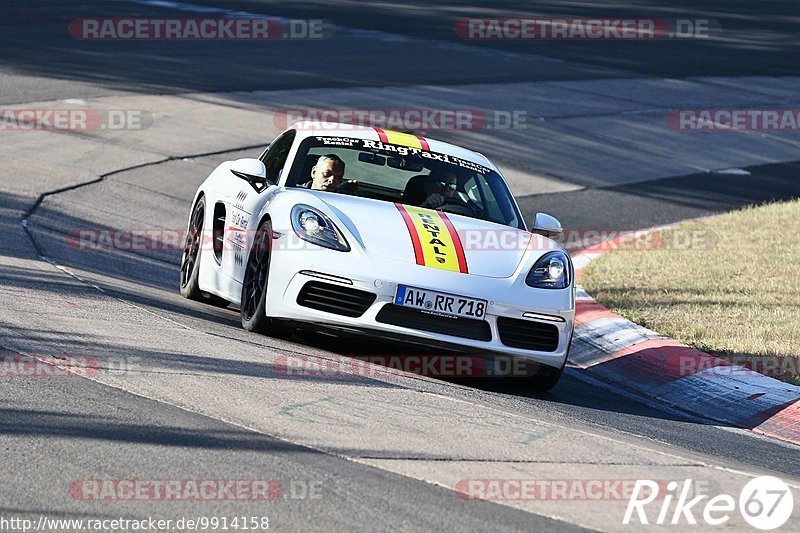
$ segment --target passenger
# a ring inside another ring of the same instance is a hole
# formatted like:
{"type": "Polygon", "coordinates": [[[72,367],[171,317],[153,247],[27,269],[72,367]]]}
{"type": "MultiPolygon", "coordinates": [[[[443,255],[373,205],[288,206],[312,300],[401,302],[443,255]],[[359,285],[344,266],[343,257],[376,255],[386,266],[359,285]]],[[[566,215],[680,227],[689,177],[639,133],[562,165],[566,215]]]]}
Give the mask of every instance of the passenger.
{"type": "Polygon", "coordinates": [[[454,172],[445,171],[441,173],[431,173],[428,177],[423,186],[426,199],[420,206],[426,208],[435,209],[443,205],[448,199],[453,197],[457,189],[457,178],[454,172]]]}

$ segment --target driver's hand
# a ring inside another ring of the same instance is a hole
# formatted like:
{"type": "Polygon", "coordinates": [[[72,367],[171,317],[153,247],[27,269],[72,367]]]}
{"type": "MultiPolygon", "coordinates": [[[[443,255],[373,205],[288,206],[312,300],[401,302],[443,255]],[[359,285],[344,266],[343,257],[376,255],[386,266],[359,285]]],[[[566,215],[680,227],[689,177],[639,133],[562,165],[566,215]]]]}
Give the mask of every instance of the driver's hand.
{"type": "Polygon", "coordinates": [[[442,194],[436,193],[432,193],[425,201],[421,206],[425,208],[435,209],[439,207],[445,203],[445,198],[442,194]]]}

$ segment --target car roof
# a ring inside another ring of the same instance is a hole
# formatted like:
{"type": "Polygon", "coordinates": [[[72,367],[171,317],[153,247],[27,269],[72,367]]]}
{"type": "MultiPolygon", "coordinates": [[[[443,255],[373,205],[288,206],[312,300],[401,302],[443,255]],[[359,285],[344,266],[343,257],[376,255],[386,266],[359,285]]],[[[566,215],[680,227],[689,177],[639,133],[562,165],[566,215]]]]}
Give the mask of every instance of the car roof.
{"type": "Polygon", "coordinates": [[[287,129],[295,129],[301,139],[313,136],[341,137],[365,139],[429,150],[433,152],[442,153],[487,167],[499,173],[497,167],[482,154],[450,143],[409,133],[364,126],[340,123],[312,121],[296,122],[287,129]]]}

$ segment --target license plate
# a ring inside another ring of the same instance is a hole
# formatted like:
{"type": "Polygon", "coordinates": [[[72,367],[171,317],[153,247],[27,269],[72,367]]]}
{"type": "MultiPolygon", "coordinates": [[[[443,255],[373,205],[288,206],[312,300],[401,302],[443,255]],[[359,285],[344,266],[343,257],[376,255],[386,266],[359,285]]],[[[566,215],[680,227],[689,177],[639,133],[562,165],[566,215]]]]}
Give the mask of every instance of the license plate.
{"type": "Polygon", "coordinates": [[[416,309],[433,314],[477,319],[482,319],[485,315],[487,304],[486,300],[477,299],[464,297],[446,293],[402,285],[398,285],[394,301],[394,305],[416,309]]]}

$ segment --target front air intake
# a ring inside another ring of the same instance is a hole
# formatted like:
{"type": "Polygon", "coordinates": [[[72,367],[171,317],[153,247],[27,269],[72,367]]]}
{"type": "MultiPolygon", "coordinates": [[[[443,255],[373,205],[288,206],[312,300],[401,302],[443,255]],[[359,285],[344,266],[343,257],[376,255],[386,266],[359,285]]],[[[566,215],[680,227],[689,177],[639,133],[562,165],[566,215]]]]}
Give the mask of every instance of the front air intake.
{"type": "Polygon", "coordinates": [[[378,296],[369,292],[334,284],[315,281],[309,281],[303,286],[298,295],[297,301],[299,305],[317,310],[339,315],[355,318],[362,316],[374,302],[378,296]]]}
{"type": "Polygon", "coordinates": [[[554,325],[535,321],[515,319],[506,317],[498,317],[497,322],[498,330],[501,342],[506,346],[523,349],[547,352],[555,351],[558,347],[559,337],[559,329],[554,325]]]}

